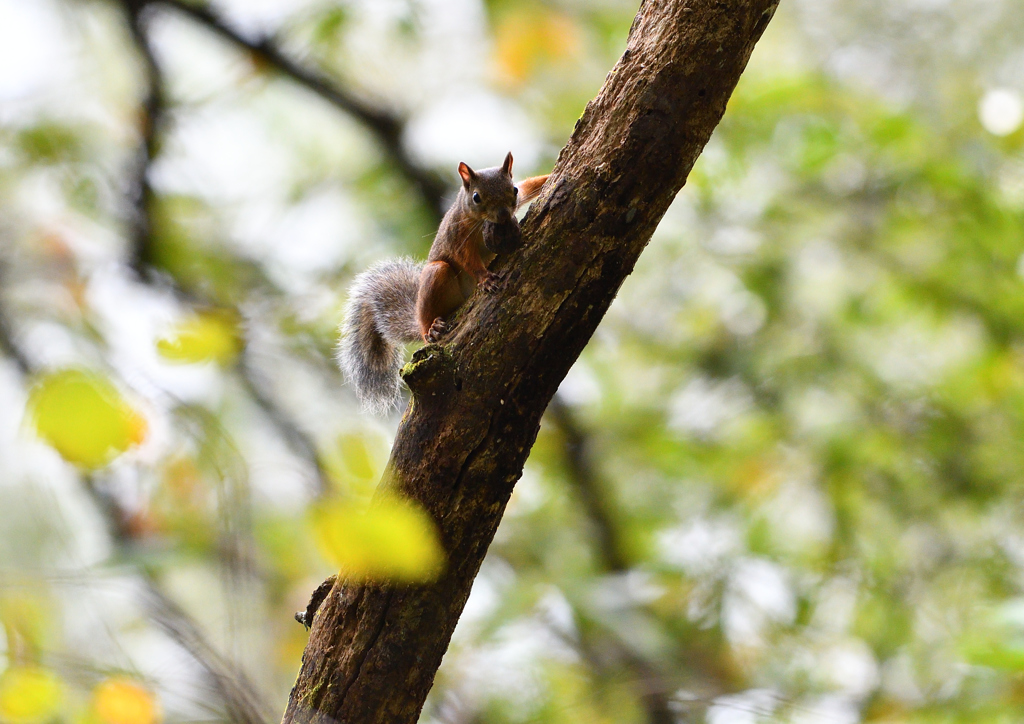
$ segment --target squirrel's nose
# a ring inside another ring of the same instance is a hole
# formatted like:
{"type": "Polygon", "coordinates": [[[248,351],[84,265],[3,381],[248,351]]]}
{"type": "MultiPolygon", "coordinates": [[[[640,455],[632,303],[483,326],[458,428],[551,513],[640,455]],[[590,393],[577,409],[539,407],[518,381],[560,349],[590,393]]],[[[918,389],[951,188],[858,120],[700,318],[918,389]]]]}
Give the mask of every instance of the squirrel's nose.
{"type": "Polygon", "coordinates": [[[496,213],[495,223],[503,224],[511,221],[512,215],[512,210],[509,208],[502,208],[496,213]]]}

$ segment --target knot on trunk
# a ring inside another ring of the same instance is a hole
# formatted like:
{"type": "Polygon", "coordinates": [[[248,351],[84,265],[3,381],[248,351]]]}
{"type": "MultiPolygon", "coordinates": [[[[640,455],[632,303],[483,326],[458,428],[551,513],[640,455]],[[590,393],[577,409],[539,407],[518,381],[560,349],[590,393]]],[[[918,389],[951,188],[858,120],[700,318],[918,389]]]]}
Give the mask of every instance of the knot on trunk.
{"type": "Polygon", "coordinates": [[[401,370],[401,376],[414,395],[414,401],[435,406],[443,401],[450,401],[461,388],[461,384],[457,381],[455,363],[449,351],[439,344],[429,344],[416,351],[409,362],[401,370]]]}

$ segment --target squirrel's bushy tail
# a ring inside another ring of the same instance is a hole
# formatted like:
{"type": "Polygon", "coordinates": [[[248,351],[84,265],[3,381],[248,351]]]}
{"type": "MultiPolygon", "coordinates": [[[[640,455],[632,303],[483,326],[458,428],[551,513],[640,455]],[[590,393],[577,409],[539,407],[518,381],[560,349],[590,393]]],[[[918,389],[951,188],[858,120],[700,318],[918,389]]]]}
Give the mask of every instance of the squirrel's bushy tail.
{"type": "Polygon", "coordinates": [[[348,381],[354,386],[358,397],[365,408],[377,414],[383,414],[399,401],[401,383],[399,375],[403,360],[402,343],[421,339],[415,316],[415,306],[422,264],[406,258],[382,261],[357,276],[352,283],[337,352],[337,360],[348,381]]]}

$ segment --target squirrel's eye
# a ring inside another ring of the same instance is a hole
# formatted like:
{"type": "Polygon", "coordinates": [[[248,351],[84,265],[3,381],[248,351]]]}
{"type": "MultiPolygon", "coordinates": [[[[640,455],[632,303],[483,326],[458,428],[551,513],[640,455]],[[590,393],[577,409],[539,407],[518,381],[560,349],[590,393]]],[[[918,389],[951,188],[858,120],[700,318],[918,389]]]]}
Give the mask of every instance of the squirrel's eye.
{"type": "Polygon", "coordinates": [[[478,192],[474,192],[472,198],[474,202],[478,204],[481,203],[481,197],[479,193],[478,192]]]}
{"type": "Polygon", "coordinates": [[[513,187],[514,196],[518,196],[519,191],[518,187],[513,186],[515,187],[513,187]]]}

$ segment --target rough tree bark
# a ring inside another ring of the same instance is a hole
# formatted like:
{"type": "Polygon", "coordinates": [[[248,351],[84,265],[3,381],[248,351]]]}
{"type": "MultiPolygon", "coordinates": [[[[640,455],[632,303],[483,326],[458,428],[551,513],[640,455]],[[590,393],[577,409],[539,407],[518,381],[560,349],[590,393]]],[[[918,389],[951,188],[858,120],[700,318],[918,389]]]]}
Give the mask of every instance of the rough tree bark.
{"type": "Polygon", "coordinates": [[[779,0],[645,0],[632,26],[625,52],[576,125],[546,187],[522,226],[525,244],[499,266],[505,282],[496,296],[478,294],[461,310],[454,329],[441,342],[419,350],[403,373],[414,395],[393,447],[385,484],[420,502],[437,521],[450,563],[443,577],[432,585],[414,586],[336,584],[318,611],[283,721],[355,724],[415,723],[478,571],[538,431],[541,416],[560,383],[594,331],[715,128],[756,43],[774,13],[779,0]]]}

